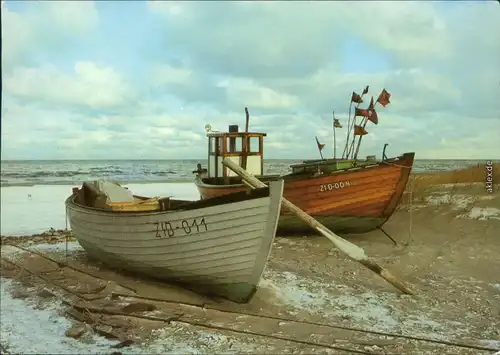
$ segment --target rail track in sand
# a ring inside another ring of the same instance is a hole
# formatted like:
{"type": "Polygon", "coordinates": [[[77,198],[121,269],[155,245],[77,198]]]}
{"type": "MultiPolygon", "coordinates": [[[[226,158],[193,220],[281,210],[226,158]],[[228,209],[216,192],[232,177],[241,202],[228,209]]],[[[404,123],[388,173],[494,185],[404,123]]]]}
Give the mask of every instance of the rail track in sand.
{"type": "Polygon", "coordinates": [[[6,262],[40,280],[47,286],[51,288],[50,292],[69,307],[68,314],[79,321],[90,324],[97,333],[120,340],[121,347],[133,344],[133,340],[118,331],[101,319],[97,321],[98,315],[103,315],[141,319],[167,325],[173,321],[199,327],[212,329],[256,337],[263,337],[294,344],[300,347],[330,349],[337,353],[382,354],[441,349],[443,353],[469,352],[474,355],[478,351],[493,353],[499,349],[475,344],[449,341],[342,326],[227,309],[206,304],[145,296],[138,293],[138,288],[128,283],[108,279],[92,271],[88,271],[34,250],[5,242],[2,247],[18,248],[18,254],[2,253],[2,262],[6,262]],[[84,292],[77,291],[57,281],[72,279],[70,275],[64,275],[66,269],[94,279],[100,285],[84,292]],[[29,257],[37,256],[53,266],[52,271],[35,270],[19,261],[17,256],[28,252],[29,257]],[[109,306],[110,297],[115,303],[128,301],[128,307],[109,306]],[[56,279],[46,275],[56,271],[59,275],[56,279]],[[122,291],[116,291],[117,285],[122,291]],[[109,303],[102,303],[107,299],[109,303]]]}

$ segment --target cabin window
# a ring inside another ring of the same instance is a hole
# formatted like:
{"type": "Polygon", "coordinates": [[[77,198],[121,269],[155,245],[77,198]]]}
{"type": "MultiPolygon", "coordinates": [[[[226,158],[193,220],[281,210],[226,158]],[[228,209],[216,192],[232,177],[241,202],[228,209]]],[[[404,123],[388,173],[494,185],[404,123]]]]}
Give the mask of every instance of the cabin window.
{"type": "Polygon", "coordinates": [[[242,137],[238,137],[236,138],[235,147],[235,151],[238,152],[242,152],[243,150],[242,146],[242,142],[243,138],[242,137]]]}
{"type": "Polygon", "coordinates": [[[249,152],[255,153],[259,153],[260,151],[259,137],[250,137],[249,140],[249,152]]]}
{"type": "Polygon", "coordinates": [[[210,137],[209,140],[209,153],[211,154],[215,153],[215,139],[214,137],[210,137]]]}
{"type": "Polygon", "coordinates": [[[224,151],[224,145],[223,147],[224,138],[222,137],[217,137],[217,143],[216,145],[218,146],[218,150],[217,154],[219,155],[223,153],[224,151]]]}
{"type": "Polygon", "coordinates": [[[242,152],[242,137],[226,137],[226,144],[227,144],[226,148],[228,153],[238,153],[242,152]]]}

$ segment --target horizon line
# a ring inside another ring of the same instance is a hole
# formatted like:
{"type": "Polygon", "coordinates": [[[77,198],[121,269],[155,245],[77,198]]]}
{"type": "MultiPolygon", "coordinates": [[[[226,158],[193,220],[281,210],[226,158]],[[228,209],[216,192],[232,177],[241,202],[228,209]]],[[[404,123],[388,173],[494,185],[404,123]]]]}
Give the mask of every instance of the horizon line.
{"type": "MultiPolygon", "coordinates": [[[[207,160],[207,158],[141,158],[143,159],[136,158],[132,159],[122,158],[86,158],[84,159],[0,159],[0,162],[27,161],[171,161],[194,160],[207,160]]],[[[416,158],[415,161],[422,160],[431,160],[435,161],[440,160],[446,160],[469,161],[478,161],[482,160],[489,161],[500,161],[500,158],[420,158],[416,158]]],[[[306,158],[267,158],[263,161],[270,160],[320,160],[322,159],[306,158]]],[[[324,160],[332,159],[333,158],[328,158],[324,160]]]]}

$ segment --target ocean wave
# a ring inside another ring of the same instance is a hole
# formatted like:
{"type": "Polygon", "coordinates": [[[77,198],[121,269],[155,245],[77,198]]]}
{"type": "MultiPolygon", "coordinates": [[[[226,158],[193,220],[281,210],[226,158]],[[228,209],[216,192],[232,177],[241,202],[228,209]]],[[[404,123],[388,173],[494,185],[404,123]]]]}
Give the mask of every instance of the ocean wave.
{"type": "MultiPolygon", "coordinates": [[[[207,167],[207,162],[202,160],[150,161],[142,161],[14,161],[2,161],[1,178],[0,184],[2,187],[13,186],[52,185],[72,185],[79,186],[83,181],[96,180],[100,178],[119,181],[123,183],[159,183],[192,182],[194,178],[192,172],[195,168],[197,163],[201,163],[203,167],[207,167]]],[[[441,171],[461,169],[476,165],[485,161],[435,160],[420,161],[416,160],[412,170],[413,174],[429,171],[441,171]]],[[[267,160],[264,164],[264,174],[279,175],[290,172],[290,165],[301,161],[299,160],[267,160]]]]}
{"type": "MultiPolygon", "coordinates": [[[[73,186],[77,187],[82,185],[84,181],[89,181],[87,180],[68,180],[64,181],[58,180],[40,180],[38,181],[1,181],[0,187],[28,186],[43,185],[60,185],[73,186]]],[[[149,180],[145,179],[135,180],[118,180],[120,184],[124,185],[131,184],[142,184],[165,183],[193,183],[194,179],[178,178],[173,178],[169,179],[157,179],[149,180]]]]}

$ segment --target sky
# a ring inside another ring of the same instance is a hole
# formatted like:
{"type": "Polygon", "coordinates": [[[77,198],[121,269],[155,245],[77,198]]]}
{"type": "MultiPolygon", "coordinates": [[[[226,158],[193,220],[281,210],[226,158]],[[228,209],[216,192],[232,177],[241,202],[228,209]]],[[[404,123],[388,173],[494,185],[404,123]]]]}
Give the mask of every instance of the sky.
{"type": "Polygon", "coordinates": [[[485,1],[289,2],[256,1],[252,2],[82,1],[2,1],[2,159],[186,159],[207,157],[207,146],[204,126],[208,123],[216,130],[226,130],[229,124],[238,124],[243,130],[245,122],[244,106],[250,109],[250,131],[267,132],[264,157],[279,159],[318,158],[315,136],[325,145],[324,157],[333,156],[332,110],[344,127],[337,130],[337,151],[343,151],[351,93],[370,85],[363,107],[384,88],[391,93],[391,104],[386,107],[377,106],[379,125],[368,123],[359,156],[381,155],[384,143],[389,143],[388,157],[414,150],[417,159],[500,159],[500,4],[496,1],[485,1]]]}

